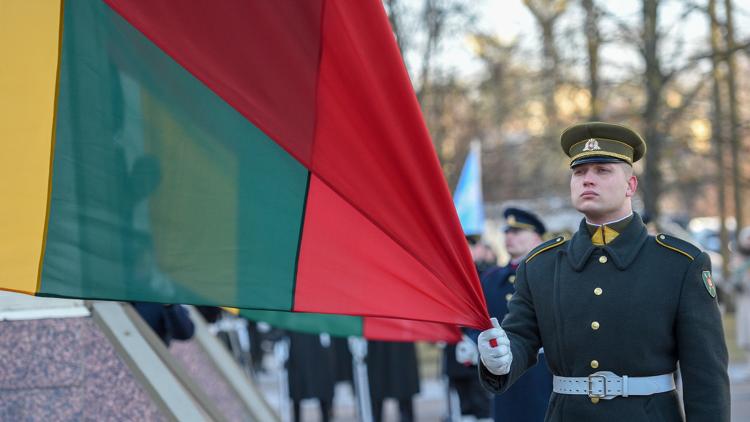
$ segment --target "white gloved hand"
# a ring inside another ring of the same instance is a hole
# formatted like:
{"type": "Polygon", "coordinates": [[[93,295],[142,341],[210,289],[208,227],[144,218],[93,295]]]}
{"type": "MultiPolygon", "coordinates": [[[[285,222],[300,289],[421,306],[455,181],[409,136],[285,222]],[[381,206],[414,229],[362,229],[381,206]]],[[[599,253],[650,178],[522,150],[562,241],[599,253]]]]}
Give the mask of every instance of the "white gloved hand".
{"type": "Polygon", "coordinates": [[[462,340],[456,344],[456,351],[455,353],[457,362],[466,366],[472,365],[476,365],[478,362],[478,352],[476,344],[467,336],[464,334],[462,340]]]}
{"type": "Polygon", "coordinates": [[[483,331],[478,338],[478,347],[481,361],[490,373],[497,375],[507,375],[510,371],[512,360],[512,354],[510,348],[510,341],[505,332],[500,326],[496,318],[492,318],[493,328],[483,331]],[[495,340],[497,344],[494,348],[491,344],[491,340],[495,340]]]}

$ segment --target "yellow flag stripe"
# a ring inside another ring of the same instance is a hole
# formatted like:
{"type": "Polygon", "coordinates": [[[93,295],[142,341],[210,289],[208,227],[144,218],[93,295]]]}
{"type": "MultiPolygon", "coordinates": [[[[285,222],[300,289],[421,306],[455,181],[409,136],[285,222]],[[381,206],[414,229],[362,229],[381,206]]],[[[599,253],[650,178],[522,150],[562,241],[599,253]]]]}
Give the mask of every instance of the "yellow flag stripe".
{"type": "Polygon", "coordinates": [[[32,293],[37,291],[40,277],[49,204],[52,159],[54,143],[55,112],[62,28],[62,0],[9,0],[0,2],[0,93],[0,163],[0,197],[4,203],[0,210],[0,289],[32,293]]]}

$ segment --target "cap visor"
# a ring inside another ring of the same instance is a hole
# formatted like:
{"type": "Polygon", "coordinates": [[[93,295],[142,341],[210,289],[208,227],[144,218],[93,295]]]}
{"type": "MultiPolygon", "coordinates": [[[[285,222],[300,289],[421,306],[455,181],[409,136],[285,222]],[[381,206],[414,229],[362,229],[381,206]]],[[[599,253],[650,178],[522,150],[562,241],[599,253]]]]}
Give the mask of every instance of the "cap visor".
{"type": "Polygon", "coordinates": [[[582,164],[595,163],[625,163],[630,164],[626,161],[618,158],[606,156],[592,156],[588,157],[584,157],[575,161],[571,163],[570,168],[573,168],[577,166],[582,164]]]}

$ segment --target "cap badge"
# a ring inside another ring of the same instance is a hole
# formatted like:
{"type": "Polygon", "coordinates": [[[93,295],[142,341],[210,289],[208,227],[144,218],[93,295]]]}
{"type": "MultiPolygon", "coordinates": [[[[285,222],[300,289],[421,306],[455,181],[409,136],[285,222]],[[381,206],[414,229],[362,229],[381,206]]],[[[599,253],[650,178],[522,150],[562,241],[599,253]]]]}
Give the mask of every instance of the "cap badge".
{"type": "Polygon", "coordinates": [[[584,147],[583,152],[601,150],[601,148],[599,145],[597,140],[593,138],[589,139],[588,139],[584,147]]]}
{"type": "Polygon", "coordinates": [[[507,218],[507,221],[508,225],[515,225],[517,221],[516,220],[515,216],[511,215],[507,218]]]}

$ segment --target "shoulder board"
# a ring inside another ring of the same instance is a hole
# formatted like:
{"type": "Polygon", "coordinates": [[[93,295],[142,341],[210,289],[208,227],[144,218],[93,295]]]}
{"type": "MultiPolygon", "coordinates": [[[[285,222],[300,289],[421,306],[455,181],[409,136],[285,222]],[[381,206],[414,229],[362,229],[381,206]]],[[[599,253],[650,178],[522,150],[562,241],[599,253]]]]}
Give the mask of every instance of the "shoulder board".
{"type": "Polygon", "coordinates": [[[528,253],[526,260],[525,258],[525,263],[529,262],[538,255],[546,251],[554,248],[563,244],[567,241],[562,235],[553,239],[547,241],[541,244],[528,253]]]}
{"type": "Polygon", "coordinates": [[[701,250],[695,246],[688,242],[683,240],[663,233],[658,233],[655,237],[656,242],[660,245],[668,249],[686,256],[691,260],[693,260],[701,254],[701,250]]]}

